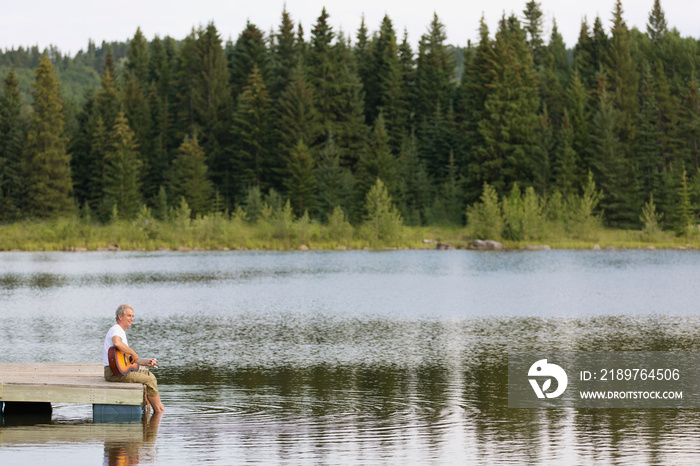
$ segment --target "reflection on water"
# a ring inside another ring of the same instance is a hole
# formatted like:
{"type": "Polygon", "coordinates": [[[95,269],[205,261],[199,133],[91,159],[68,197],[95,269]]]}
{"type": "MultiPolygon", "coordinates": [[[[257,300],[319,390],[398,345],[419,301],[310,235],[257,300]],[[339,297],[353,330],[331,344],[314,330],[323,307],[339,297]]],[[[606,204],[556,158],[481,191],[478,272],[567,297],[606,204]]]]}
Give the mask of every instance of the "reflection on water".
{"type": "Polygon", "coordinates": [[[535,253],[415,252],[353,253],[23,254],[0,255],[0,362],[59,361],[68,353],[89,361],[99,361],[100,344],[117,305],[127,301],[135,307],[136,319],[128,338],[141,354],[157,356],[162,366],[155,371],[167,410],[159,421],[144,425],[93,425],[83,406],[55,406],[52,425],[0,427],[0,463],[11,464],[50,454],[60,465],[63,458],[103,458],[110,464],[128,463],[189,464],[203,460],[225,465],[245,462],[307,464],[624,463],[696,463],[700,456],[697,410],[507,409],[507,354],[516,351],[700,351],[699,289],[694,282],[700,256],[691,251],[548,251],[535,253]],[[75,419],[85,425],[110,431],[102,437],[77,428],[73,439],[46,432],[72,428],[75,419]],[[58,338],[63,352],[54,351],[58,338]]]}
{"type": "Polygon", "coordinates": [[[141,422],[119,423],[94,423],[86,419],[79,419],[79,415],[72,420],[57,419],[49,423],[38,423],[30,426],[6,425],[0,429],[0,456],[3,460],[2,464],[40,464],[50,459],[50,464],[98,464],[99,456],[103,458],[102,463],[106,466],[117,466],[141,464],[153,464],[157,462],[156,440],[161,417],[158,413],[147,417],[141,422]],[[81,449],[69,448],[78,444],[81,449]],[[99,455],[101,449],[103,454],[99,455]]]}

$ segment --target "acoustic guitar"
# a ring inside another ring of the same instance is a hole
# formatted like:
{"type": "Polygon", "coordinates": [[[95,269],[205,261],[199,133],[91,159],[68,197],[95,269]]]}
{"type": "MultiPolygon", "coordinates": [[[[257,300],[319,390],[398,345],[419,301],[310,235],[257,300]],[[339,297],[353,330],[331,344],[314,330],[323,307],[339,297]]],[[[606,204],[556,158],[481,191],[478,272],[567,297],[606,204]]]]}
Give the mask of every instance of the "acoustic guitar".
{"type": "Polygon", "coordinates": [[[127,355],[113,346],[108,349],[108,357],[110,369],[114,375],[125,375],[132,371],[139,371],[139,366],[138,361],[133,361],[133,358],[129,355],[127,355]]]}

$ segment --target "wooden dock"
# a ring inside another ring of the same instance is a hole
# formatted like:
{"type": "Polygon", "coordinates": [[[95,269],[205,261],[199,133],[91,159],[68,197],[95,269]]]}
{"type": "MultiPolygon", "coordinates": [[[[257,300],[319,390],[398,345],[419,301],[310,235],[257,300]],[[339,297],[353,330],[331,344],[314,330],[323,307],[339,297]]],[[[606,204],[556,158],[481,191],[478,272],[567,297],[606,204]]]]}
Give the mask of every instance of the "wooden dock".
{"type": "Polygon", "coordinates": [[[102,363],[89,363],[85,364],[75,363],[70,364],[28,363],[0,363],[0,402],[83,403],[97,405],[144,405],[144,389],[142,384],[108,382],[104,380],[102,363]]]}

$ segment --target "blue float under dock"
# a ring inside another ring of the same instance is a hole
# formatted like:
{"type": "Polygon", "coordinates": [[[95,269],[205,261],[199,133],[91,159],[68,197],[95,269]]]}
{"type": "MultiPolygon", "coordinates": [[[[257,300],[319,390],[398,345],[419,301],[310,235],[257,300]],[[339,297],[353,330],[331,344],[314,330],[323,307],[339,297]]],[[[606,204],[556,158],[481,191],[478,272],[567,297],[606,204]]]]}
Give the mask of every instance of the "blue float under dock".
{"type": "Polygon", "coordinates": [[[108,382],[104,380],[102,364],[88,363],[55,364],[45,363],[0,363],[0,414],[14,403],[24,409],[27,403],[40,403],[37,407],[52,403],[81,403],[93,405],[93,421],[98,422],[119,422],[140,420],[144,404],[144,387],[140,384],[108,382]]]}

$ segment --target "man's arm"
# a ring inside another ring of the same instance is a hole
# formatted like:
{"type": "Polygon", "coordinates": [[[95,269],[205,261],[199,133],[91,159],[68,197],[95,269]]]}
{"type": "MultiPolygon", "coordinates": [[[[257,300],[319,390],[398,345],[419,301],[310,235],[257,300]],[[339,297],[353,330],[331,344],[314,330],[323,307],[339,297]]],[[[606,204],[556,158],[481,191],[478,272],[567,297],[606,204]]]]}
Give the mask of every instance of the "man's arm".
{"type": "Polygon", "coordinates": [[[112,339],[113,346],[122,352],[130,356],[133,361],[138,361],[139,359],[137,353],[126,344],[122,341],[121,337],[114,335],[112,339]]]}
{"type": "Polygon", "coordinates": [[[157,360],[153,358],[149,359],[139,359],[139,358],[136,352],[123,342],[120,336],[113,336],[112,341],[113,345],[119,350],[126,354],[130,355],[133,361],[137,361],[139,365],[145,366],[156,367],[157,365],[157,360]]]}

